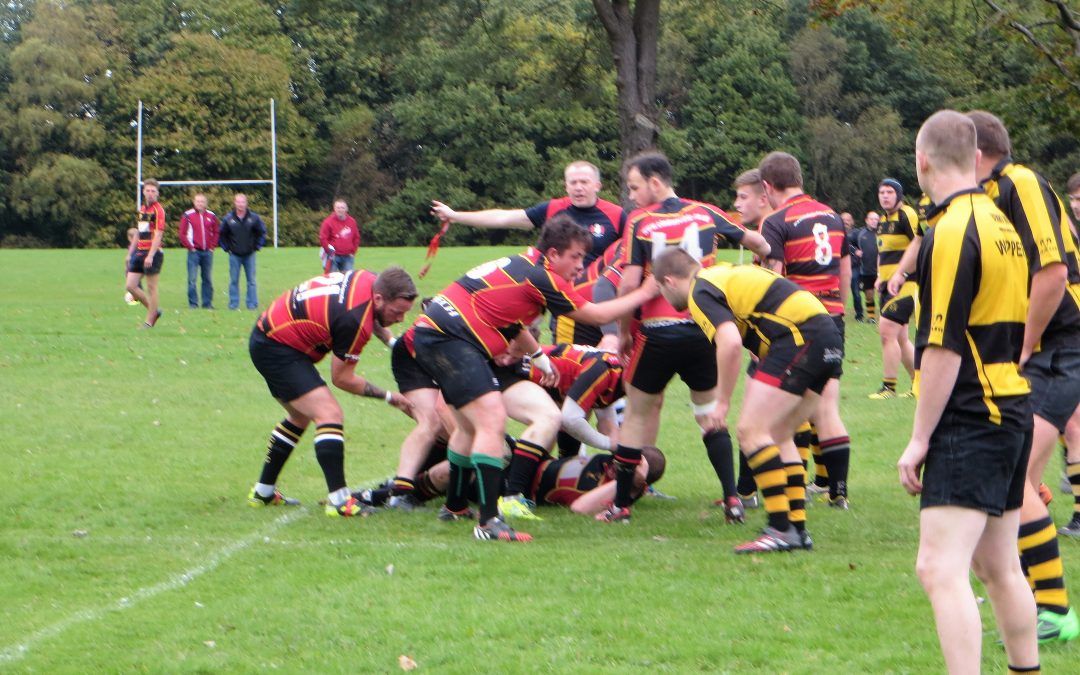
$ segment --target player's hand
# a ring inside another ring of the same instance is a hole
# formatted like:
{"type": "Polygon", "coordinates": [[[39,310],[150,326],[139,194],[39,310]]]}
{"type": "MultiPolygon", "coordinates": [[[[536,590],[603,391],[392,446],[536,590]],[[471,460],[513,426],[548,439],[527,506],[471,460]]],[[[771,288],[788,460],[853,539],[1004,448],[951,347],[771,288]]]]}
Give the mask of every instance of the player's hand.
{"type": "Polygon", "coordinates": [[[728,404],[724,404],[717,402],[716,406],[710,414],[694,417],[704,433],[708,433],[720,430],[726,428],[726,420],[729,408],[728,404]]]}
{"type": "Polygon", "coordinates": [[[1018,366],[1022,371],[1026,364],[1032,356],[1032,350],[1030,347],[1024,346],[1021,351],[1018,366]]]}
{"type": "Polygon", "coordinates": [[[436,200],[432,200],[432,208],[430,213],[441,221],[452,221],[456,213],[452,208],[445,204],[436,200]]]}
{"type": "Polygon", "coordinates": [[[874,285],[874,289],[875,293],[880,293],[881,291],[882,281],[879,279],[875,281],[874,285]]]}
{"type": "Polygon", "coordinates": [[[647,298],[653,298],[657,297],[661,294],[659,286],[654,276],[650,275],[643,279],[640,288],[641,292],[645,294],[647,298]]]}
{"type": "Polygon", "coordinates": [[[619,345],[618,354],[624,366],[629,365],[634,343],[633,336],[629,333],[620,333],[618,338],[619,340],[619,345]]]}
{"type": "Polygon", "coordinates": [[[390,395],[389,405],[394,407],[411,416],[413,405],[405,396],[397,392],[391,392],[390,395]]]}
{"type": "Polygon", "coordinates": [[[922,469],[929,448],[926,443],[918,442],[913,439],[907,445],[897,464],[900,483],[910,495],[917,495],[921,492],[923,487],[920,478],[922,469]]]}
{"type": "Polygon", "coordinates": [[[901,288],[906,281],[906,277],[900,272],[895,272],[890,278],[887,283],[886,287],[889,294],[895,296],[899,293],[901,288]]]}
{"type": "Polygon", "coordinates": [[[618,334],[604,334],[598,344],[597,349],[614,353],[618,353],[620,345],[618,334]]]}
{"type": "Polygon", "coordinates": [[[553,388],[558,386],[559,380],[559,372],[557,368],[553,368],[550,373],[543,373],[539,383],[541,387],[548,388],[553,388]]]}

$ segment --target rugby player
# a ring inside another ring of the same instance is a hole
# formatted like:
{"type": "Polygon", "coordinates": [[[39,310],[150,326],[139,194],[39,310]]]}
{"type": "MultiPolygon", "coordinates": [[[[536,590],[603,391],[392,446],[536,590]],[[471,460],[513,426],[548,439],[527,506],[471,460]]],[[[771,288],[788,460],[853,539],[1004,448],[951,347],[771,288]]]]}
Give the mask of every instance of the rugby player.
{"type": "MultiPolygon", "coordinates": [[[[742,519],[742,506],[734,492],[731,440],[726,427],[726,410],[717,406],[714,391],[716,384],[715,353],[708,341],[695,328],[688,312],[675,309],[662,297],[656,297],[641,307],[641,329],[632,334],[628,320],[620,323],[620,352],[629,362],[623,377],[628,404],[616,451],[617,489],[613,506],[596,517],[600,520],[614,522],[630,520],[632,477],[644,446],[655,445],[657,424],[666,386],[676,373],[688,385],[694,413],[709,457],[728,494],[724,511],[730,520],[742,519]]],[[[769,246],[759,234],[735,225],[721,209],[709,204],[678,198],[673,188],[672,168],[664,154],[648,151],[627,161],[627,182],[630,198],[638,207],[629,217],[624,249],[625,264],[619,295],[634,293],[650,273],[653,257],[667,246],[681,247],[707,266],[713,264],[717,237],[742,245],[761,257],[769,254],[769,246]]]]}
{"type": "Polygon", "coordinates": [[[564,171],[565,197],[544,201],[526,209],[492,209],[470,212],[456,211],[444,203],[433,200],[431,213],[441,220],[484,228],[503,228],[528,230],[542,227],[545,222],[557,214],[566,213],[573,221],[586,229],[592,238],[584,261],[586,266],[603,255],[605,250],[622,236],[626,217],[621,207],[598,197],[602,187],[600,171],[595,165],[586,161],[574,161],[567,165],[564,171]]]}
{"type": "MultiPolygon", "coordinates": [[[[909,338],[907,325],[914,309],[914,284],[905,284],[896,295],[889,292],[887,283],[916,235],[918,216],[914,209],[903,202],[903,188],[899,181],[893,178],[884,178],[878,186],[879,204],[885,212],[885,217],[879,220],[877,238],[879,254],[877,281],[875,285],[880,297],[878,305],[880,313],[878,327],[882,348],[883,376],[881,389],[867,396],[873,400],[884,400],[896,398],[897,376],[901,363],[911,376],[913,372],[913,347],[909,338]]],[[[911,396],[905,392],[904,397],[911,396]]]]}
{"type": "MultiPolygon", "coordinates": [[[[573,290],[572,280],[582,273],[585,253],[592,242],[591,235],[567,214],[556,215],[544,225],[536,246],[521,254],[481,264],[440,292],[416,321],[412,340],[416,363],[427,377],[430,386],[438,386],[456,421],[447,452],[452,471],[445,509],[451,515],[464,512],[468,505],[463,491],[469,472],[476,468],[481,489],[479,521],[473,535],[480,540],[529,541],[531,536],[511,529],[497,514],[502,472],[501,448],[505,431],[506,410],[489,360],[505,351],[512,339],[521,339],[534,364],[557,381],[557,373],[526,327],[545,309],[569,314],[575,321],[600,325],[627,314],[655,294],[655,285],[644,287],[632,294],[601,304],[589,303],[573,290]]],[[[509,477],[513,481],[518,470],[530,474],[543,455],[529,447],[515,447],[515,458],[522,458],[509,477]]]]}
{"type": "Polygon", "coordinates": [[[1020,364],[1031,387],[1031,408],[1034,414],[1034,430],[1027,470],[1027,488],[1020,513],[1020,553],[1039,607],[1039,641],[1070,640],[1080,635],[1080,619],[1069,605],[1056,533],[1048,508],[1038,497],[1038,488],[1057,439],[1080,402],[1080,269],[1077,258],[1077,248],[1063,203],[1044,177],[1012,160],[1009,134],[1000,119],[984,110],[967,113],[976,126],[979,151],[978,175],[987,193],[1012,223],[1023,243],[1028,260],[1030,305],[1025,320],[1020,364]]]}
{"type": "MultiPolygon", "coordinates": [[[[617,296],[624,263],[622,252],[623,240],[616,240],[601,255],[588,264],[583,274],[575,280],[575,290],[588,301],[598,303],[613,299],[617,296]]],[[[551,333],[554,344],[570,344],[590,346],[597,346],[605,350],[615,352],[618,348],[618,326],[615,321],[599,327],[586,324],[578,324],[566,314],[552,315],[551,333]]]]}
{"type": "Polygon", "coordinates": [[[946,667],[950,673],[976,673],[981,671],[982,621],[968,575],[973,570],[983,583],[995,613],[1011,672],[1039,672],[1035,606],[1015,552],[1031,427],[1027,383],[1019,372],[1027,304],[1027,263],[1020,237],[976,182],[976,126],[962,114],[948,110],[935,113],[924,124],[916,137],[916,168],[921,187],[943,211],[935,227],[927,233],[919,254],[917,280],[921,308],[916,339],[916,411],[911,437],[898,463],[899,481],[911,495],[921,494],[920,531],[917,573],[932,606],[946,667]]]}
{"type": "Polygon", "coordinates": [[[763,496],[768,525],[757,539],[735,546],[736,553],[760,553],[812,548],[813,542],[805,526],[805,488],[801,480],[802,466],[794,441],[795,430],[814,413],[823,391],[831,379],[837,378],[842,359],[842,337],[821,301],[791,281],[761,267],[720,264],[704,269],[684,249],[663,250],[652,265],[663,296],[675,309],[688,310],[713,351],[717,377],[716,408],[725,418],[742,364],[742,345],[757,357],[747,378],[736,434],[763,496]]]}
{"type": "Polygon", "coordinates": [[[159,305],[158,294],[158,283],[164,255],[163,246],[163,238],[166,225],[164,209],[159,201],[159,182],[154,179],[146,179],[143,184],[143,192],[144,202],[138,211],[137,240],[134,253],[128,259],[126,282],[126,291],[132,298],[146,307],[147,311],[146,318],[140,328],[153,328],[162,315],[159,305]],[[146,291],[141,287],[144,276],[146,281],[146,291]]]}
{"type": "MultiPolygon", "coordinates": [[[[772,152],[762,159],[758,168],[769,204],[775,211],[764,220],[761,232],[772,250],[764,264],[778,274],[782,274],[819,299],[831,315],[843,343],[844,333],[844,313],[851,280],[851,264],[843,222],[834,210],[804,192],[800,163],[794,156],[783,152],[772,152]]],[[[828,505],[844,510],[848,508],[847,486],[850,460],[850,439],[839,412],[841,366],[835,370],[836,375],[821,393],[821,402],[811,420],[817,438],[815,460],[821,478],[828,481],[828,505]]],[[[805,489],[805,473],[787,465],[790,480],[800,481],[805,489]]]]}
{"type": "Polygon", "coordinates": [[[278,476],[309,423],[316,423],[315,453],[326,480],[329,495],[325,511],[331,517],[364,515],[368,510],[351,495],[345,479],[343,415],[340,405],[313,365],[332,352],[331,375],[334,386],[352,394],[385,400],[389,404],[407,413],[412,405],[401,394],[382,389],[354,372],[361,352],[377,327],[400,323],[418,295],[413,281],[401,267],[389,267],[377,276],[370,271],[359,270],[316,277],[279,296],[256,321],[249,340],[249,353],[255,366],[265,380],[271,394],[288,414],[272,431],[262,472],[247,500],[250,506],[297,505],[299,501],[283,496],[276,486],[278,476]]]}

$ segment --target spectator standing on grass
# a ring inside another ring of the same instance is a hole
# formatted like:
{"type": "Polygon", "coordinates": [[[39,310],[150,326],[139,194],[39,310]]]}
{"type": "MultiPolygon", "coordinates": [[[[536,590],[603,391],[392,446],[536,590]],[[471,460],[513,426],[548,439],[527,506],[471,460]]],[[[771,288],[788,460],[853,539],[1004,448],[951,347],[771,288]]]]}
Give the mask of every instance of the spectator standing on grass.
{"type": "Polygon", "coordinates": [[[158,200],[159,192],[158,180],[148,179],[143,184],[144,203],[139,209],[137,216],[137,238],[134,251],[129,258],[126,281],[127,292],[147,309],[146,318],[141,328],[153,328],[161,314],[158,304],[158,280],[163,261],[162,242],[166,219],[164,209],[158,200]],[[141,287],[144,276],[146,280],[146,291],[141,287]]]}
{"type": "Polygon", "coordinates": [[[234,197],[234,208],[221,221],[220,244],[230,257],[229,309],[239,309],[239,277],[241,266],[244,270],[246,281],[246,308],[255,310],[258,306],[256,281],[255,254],[265,245],[267,232],[265,225],[259,215],[248,209],[248,201],[245,194],[237,193],[234,197]]]}
{"type": "Polygon", "coordinates": [[[213,253],[218,244],[219,236],[219,224],[216,214],[207,209],[207,197],[200,192],[193,197],[193,208],[184,212],[179,225],[179,238],[181,243],[187,250],[188,301],[191,309],[199,308],[199,298],[196,287],[197,272],[201,272],[202,308],[212,309],[213,287],[212,277],[213,253]]]}
{"type": "Polygon", "coordinates": [[[877,233],[881,216],[875,211],[868,211],[864,219],[865,227],[860,228],[857,244],[860,253],[858,257],[860,261],[860,285],[865,301],[865,316],[868,323],[874,324],[877,320],[877,313],[875,293],[875,287],[878,271],[878,256],[877,233]]]}
{"type": "Polygon", "coordinates": [[[347,202],[341,198],[334,202],[333,213],[322,221],[320,229],[320,242],[325,260],[329,258],[329,263],[326,267],[327,271],[335,271],[344,272],[354,269],[354,257],[360,245],[360,231],[355,219],[349,215],[347,202]]]}
{"type": "Polygon", "coordinates": [[[858,243],[861,227],[856,227],[852,214],[844,211],[840,216],[845,228],[845,239],[844,243],[848,251],[852,269],[850,284],[853,308],[855,312],[855,321],[864,322],[864,313],[861,289],[862,259],[858,243]]]}

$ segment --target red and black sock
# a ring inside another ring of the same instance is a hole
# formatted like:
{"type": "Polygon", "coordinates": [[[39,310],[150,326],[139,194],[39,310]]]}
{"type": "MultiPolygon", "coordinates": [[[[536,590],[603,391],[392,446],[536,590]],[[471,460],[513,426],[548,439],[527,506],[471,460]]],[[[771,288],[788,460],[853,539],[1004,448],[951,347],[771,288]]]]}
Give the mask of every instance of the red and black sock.
{"type": "Polygon", "coordinates": [[[633,485],[634,473],[641,462],[642,452],[640,448],[630,448],[619,444],[614,455],[614,462],[616,473],[616,493],[613,505],[619,508],[628,508],[633,502],[633,485]]]}
{"type": "Polygon", "coordinates": [[[510,462],[506,472],[506,494],[510,495],[519,494],[528,494],[535,476],[537,467],[547,453],[543,447],[529,441],[520,438],[516,440],[510,462]]]}
{"type": "Polygon", "coordinates": [[[305,430],[293,424],[286,418],[276,426],[270,435],[263,468],[258,482],[267,485],[275,485],[282,469],[305,430]]]}
{"type": "Polygon", "coordinates": [[[394,476],[393,483],[391,490],[392,495],[396,496],[400,496],[413,493],[416,489],[416,485],[413,479],[401,476],[394,476]]]}
{"type": "Polygon", "coordinates": [[[847,496],[847,487],[850,458],[850,440],[847,435],[821,441],[821,463],[827,470],[830,499],[847,496]]]}
{"type": "Polygon", "coordinates": [[[425,502],[445,494],[445,491],[438,488],[431,479],[428,471],[423,471],[417,478],[415,482],[416,488],[414,494],[419,501],[425,502]]]}

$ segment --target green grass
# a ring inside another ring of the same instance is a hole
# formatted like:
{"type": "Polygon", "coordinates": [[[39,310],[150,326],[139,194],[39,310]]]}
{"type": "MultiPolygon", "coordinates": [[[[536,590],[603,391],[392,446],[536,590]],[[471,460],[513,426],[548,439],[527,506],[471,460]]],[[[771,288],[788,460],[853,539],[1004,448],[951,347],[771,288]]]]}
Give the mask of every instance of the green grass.
{"type": "MultiPolygon", "coordinates": [[[[308,505],[284,520],[282,510],[249,510],[243,502],[258,471],[269,431],[282,415],[246,356],[246,342],[255,313],[188,311],[183,251],[168,251],[161,282],[164,317],[154,331],[137,331],[143,312],[122,304],[121,251],[0,251],[0,412],[0,467],[4,488],[0,530],[0,669],[44,671],[313,671],[396,672],[401,654],[432,672],[623,672],[650,667],[674,672],[911,672],[943,670],[930,610],[914,574],[918,506],[897,485],[894,464],[911,428],[912,401],[869,402],[878,377],[877,337],[871,327],[850,323],[843,409],[854,443],[851,513],[839,513],[817,506],[808,513],[817,548],[812,554],[736,557],[730,547],[754,532],[764,516],[753,511],[749,527],[728,526],[709,504],[719,491],[693,424],[684,386],[671,388],[659,444],[669,454],[668,474],[659,486],[679,500],[642,502],[630,527],[604,526],[559,510],[546,510],[530,546],[476,543],[465,524],[440,524],[430,512],[384,514],[357,522],[327,519],[315,504],[326,492],[307,437],[286,468],[281,484],[308,505]]],[[[409,420],[379,402],[341,395],[346,414],[348,478],[354,485],[391,475],[409,420]]],[[[314,249],[266,250],[258,256],[261,303],[319,270],[314,249]]],[[[445,249],[420,290],[429,295],[469,267],[507,249],[445,249]]],[[[362,250],[360,263],[376,269],[393,262],[418,270],[422,249],[362,250]]],[[[378,384],[391,385],[387,350],[376,342],[362,356],[360,370],[378,384]]],[[[1063,673],[1076,665],[1076,645],[1043,649],[1045,670],[1063,673]]],[[[1080,549],[1075,541],[1062,541],[1068,576],[1080,594],[1080,549]]],[[[1001,672],[1005,658],[989,633],[984,643],[984,669],[1001,672]]],[[[218,253],[216,305],[225,306],[227,260],[218,253]]],[[[1060,494],[1051,506],[1060,522],[1071,507],[1060,494]]]]}

